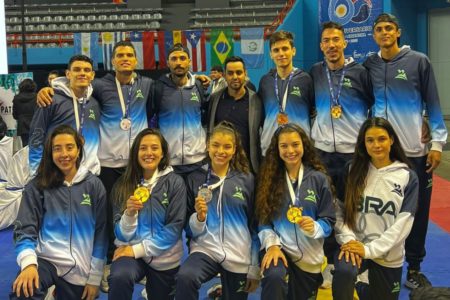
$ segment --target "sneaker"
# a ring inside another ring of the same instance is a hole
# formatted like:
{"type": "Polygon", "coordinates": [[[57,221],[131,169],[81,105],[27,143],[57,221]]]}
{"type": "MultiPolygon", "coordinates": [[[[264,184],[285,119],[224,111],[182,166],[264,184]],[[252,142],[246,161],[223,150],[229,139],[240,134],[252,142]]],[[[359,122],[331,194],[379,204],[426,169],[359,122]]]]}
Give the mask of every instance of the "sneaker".
{"type": "Polygon", "coordinates": [[[356,282],[360,282],[364,283],[369,284],[368,274],[368,270],[365,270],[365,271],[357,275],[357,279],[356,282]]]}
{"type": "Polygon", "coordinates": [[[105,265],[103,270],[103,274],[102,279],[100,285],[100,290],[105,293],[108,293],[109,291],[108,276],[109,278],[111,265],[105,265]]]}
{"type": "Polygon", "coordinates": [[[413,289],[425,287],[431,287],[432,285],[431,283],[424,274],[418,271],[411,271],[411,270],[407,272],[407,279],[405,282],[405,286],[411,289],[413,289]]]}
{"type": "Polygon", "coordinates": [[[214,284],[209,290],[208,288],[207,294],[209,299],[221,299],[222,293],[222,285],[220,284],[214,284]]]}
{"type": "Polygon", "coordinates": [[[334,265],[332,264],[328,264],[322,272],[323,280],[321,287],[323,289],[328,289],[332,287],[332,280],[333,278],[332,271],[334,271],[334,265]]]}

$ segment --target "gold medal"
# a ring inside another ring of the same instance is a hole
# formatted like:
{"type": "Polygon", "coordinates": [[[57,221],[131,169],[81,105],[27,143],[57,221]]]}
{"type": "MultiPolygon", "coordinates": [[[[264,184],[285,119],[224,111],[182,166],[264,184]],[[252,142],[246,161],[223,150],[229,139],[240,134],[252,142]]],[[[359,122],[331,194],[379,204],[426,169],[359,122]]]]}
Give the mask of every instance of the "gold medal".
{"type": "Polygon", "coordinates": [[[150,196],[150,192],[149,189],[143,186],[139,186],[139,187],[135,189],[134,194],[134,196],[135,198],[143,203],[144,203],[148,200],[150,196]]]}
{"type": "Polygon", "coordinates": [[[286,113],[280,112],[279,112],[277,116],[277,122],[279,126],[287,124],[289,120],[288,121],[288,117],[286,113]]]}
{"type": "Polygon", "coordinates": [[[302,218],[302,208],[294,206],[291,206],[288,210],[286,215],[289,222],[294,223],[298,223],[302,218]]]}
{"type": "Polygon", "coordinates": [[[342,113],[342,109],[340,105],[333,105],[331,108],[331,116],[335,119],[337,119],[341,117],[342,113]]]}

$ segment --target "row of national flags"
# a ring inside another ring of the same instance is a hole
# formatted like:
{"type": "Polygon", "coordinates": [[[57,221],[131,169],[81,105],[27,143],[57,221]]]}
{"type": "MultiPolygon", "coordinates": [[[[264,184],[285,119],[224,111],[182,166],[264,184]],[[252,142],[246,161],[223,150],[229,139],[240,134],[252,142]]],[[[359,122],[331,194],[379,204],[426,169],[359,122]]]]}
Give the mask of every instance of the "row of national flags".
{"type": "MultiPolygon", "coordinates": [[[[155,68],[163,69],[167,67],[166,54],[173,45],[179,43],[183,44],[188,50],[190,55],[192,66],[192,71],[197,72],[206,71],[206,38],[205,31],[201,30],[177,30],[173,31],[133,31],[128,33],[124,32],[106,32],[74,33],[74,50],[76,54],[85,54],[93,59],[95,68],[97,69],[99,60],[97,56],[100,46],[102,50],[104,70],[114,70],[111,62],[113,46],[119,41],[128,40],[132,43],[136,50],[136,54],[138,62],[137,69],[157,69],[155,68]],[[101,36],[101,45],[98,44],[99,36],[101,36]]],[[[264,53],[264,28],[240,28],[241,44],[241,56],[244,60],[247,68],[258,68],[262,66],[264,53]]],[[[212,29],[210,35],[210,40],[211,66],[218,65],[223,65],[227,57],[233,56],[234,52],[233,29],[212,29]]]]}

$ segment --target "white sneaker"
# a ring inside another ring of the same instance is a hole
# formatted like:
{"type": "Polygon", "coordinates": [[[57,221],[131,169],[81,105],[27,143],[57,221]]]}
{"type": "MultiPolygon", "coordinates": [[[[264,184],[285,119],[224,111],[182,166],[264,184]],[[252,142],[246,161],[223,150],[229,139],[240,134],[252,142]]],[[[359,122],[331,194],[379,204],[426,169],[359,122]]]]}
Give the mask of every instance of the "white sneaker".
{"type": "Polygon", "coordinates": [[[141,292],[141,296],[145,299],[147,300],[148,299],[147,296],[146,288],[144,286],[144,288],[141,292]]]}
{"type": "Polygon", "coordinates": [[[108,276],[109,278],[111,265],[105,265],[103,270],[103,274],[100,286],[100,290],[105,293],[108,293],[109,291],[108,276]]]}
{"type": "Polygon", "coordinates": [[[362,282],[368,284],[369,284],[368,271],[369,270],[365,270],[365,271],[359,274],[358,274],[356,282],[362,282]]]}
{"type": "Polygon", "coordinates": [[[48,288],[46,296],[44,300],[55,300],[54,296],[53,295],[55,289],[55,285],[52,285],[52,286],[48,288]]]}
{"type": "Polygon", "coordinates": [[[326,289],[328,289],[332,287],[332,282],[333,276],[331,273],[332,270],[334,270],[334,264],[328,264],[322,273],[323,278],[323,282],[321,286],[321,288],[326,289]]]}

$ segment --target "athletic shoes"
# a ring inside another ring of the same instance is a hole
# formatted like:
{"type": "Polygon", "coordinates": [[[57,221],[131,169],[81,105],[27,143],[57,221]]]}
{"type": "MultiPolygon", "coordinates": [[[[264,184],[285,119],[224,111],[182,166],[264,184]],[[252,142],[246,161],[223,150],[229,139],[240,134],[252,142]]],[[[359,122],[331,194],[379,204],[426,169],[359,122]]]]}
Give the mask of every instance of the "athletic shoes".
{"type": "Polygon", "coordinates": [[[100,285],[100,290],[105,293],[108,293],[109,291],[108,276],[109,278],[111,265],[105,265],[103,270],[103,274],[102,279],[100,285]]]}
{"type": "Polygon", "coordinates": [[[413,289],[425,287],[431,287],[432,285],[431,283],[424,274],[418,271],[410,270],[407,273],[407,279],[405,282],[405,286],[411,289],[413,289]]]}
{"type": "Polygon", "coordinates": [[[215,284],[207,291],[208,299],[214,299],[212,300],[221,299],[222,293],[222,285],[220,284],[215,284]]]}

